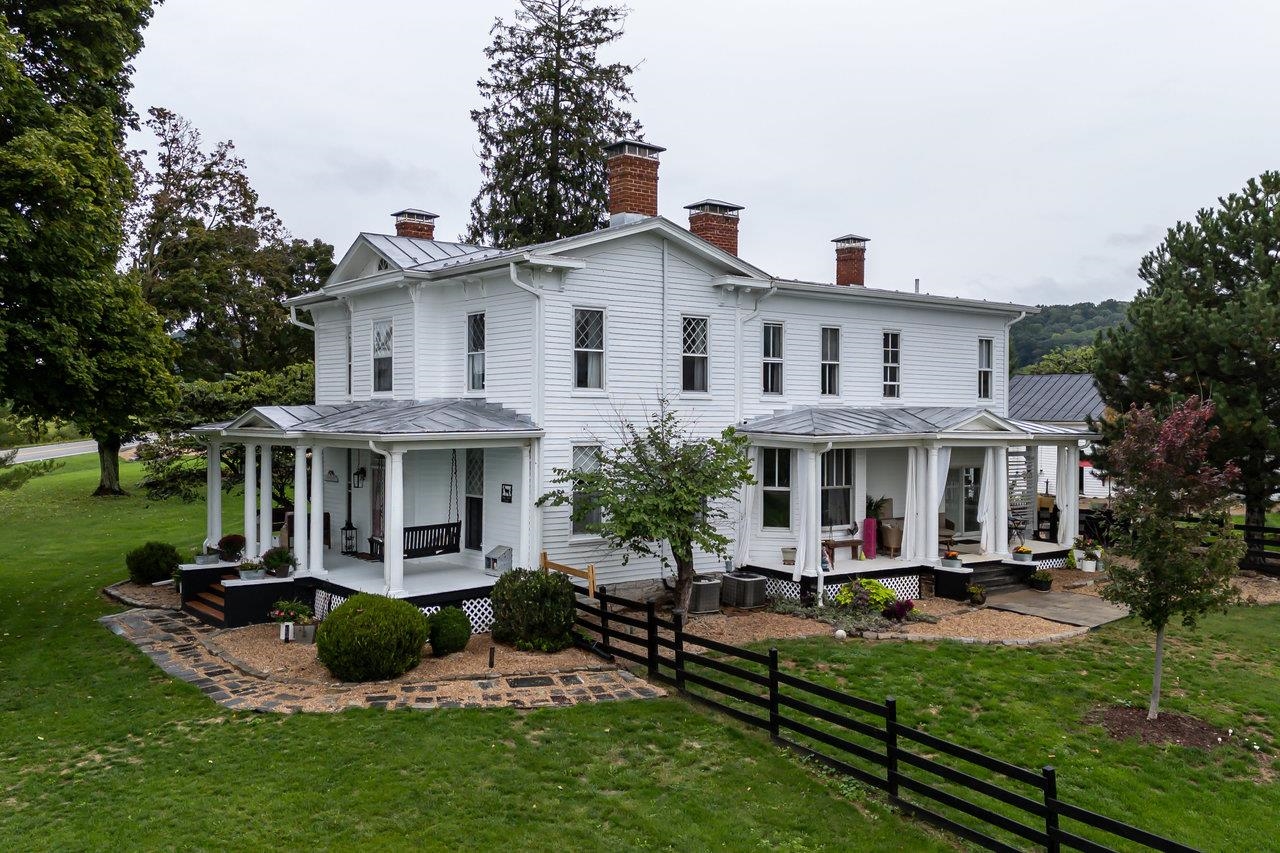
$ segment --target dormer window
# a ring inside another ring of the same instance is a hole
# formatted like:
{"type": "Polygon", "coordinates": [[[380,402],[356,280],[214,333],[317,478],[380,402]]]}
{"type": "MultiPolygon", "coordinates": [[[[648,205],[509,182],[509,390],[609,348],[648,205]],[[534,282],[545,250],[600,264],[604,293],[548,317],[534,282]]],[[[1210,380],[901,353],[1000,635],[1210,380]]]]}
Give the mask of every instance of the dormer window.
{"type": "Polygon", "coordinates": [[[377,262],[377,271],[381,272],[390,269],[390,265],[387,260],[383,258],[379,258],[377,262]]]}
{"type": "Polygon", "coordinates": [[[373,371],[373,392],[391,392],[393,384],[393,361],[392,338],[393,327],[391,320],[378,320],[373,323],[372,353],[373,371]]]}

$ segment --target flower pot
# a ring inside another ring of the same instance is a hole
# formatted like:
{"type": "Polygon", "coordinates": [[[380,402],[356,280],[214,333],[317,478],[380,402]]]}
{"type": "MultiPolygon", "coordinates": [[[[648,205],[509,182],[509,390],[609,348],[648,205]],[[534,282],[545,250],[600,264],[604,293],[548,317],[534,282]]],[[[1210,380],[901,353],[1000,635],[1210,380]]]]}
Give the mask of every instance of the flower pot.
{"type": "Polygon", "coordinates": [[[1029,582],[1033,589],[1041,591],[1050,591],[1052,587],[1052,580],[1041,580],[1031,579],[1029,582]]]}
{"type": "Polygon", "coordinates": [[[1020,553],[1016,552],[1012,554],[1012,559],[1017,562],[1029,563],[1033,561],[1033,554],[1029,553],[1020,553]]]}
{"type": "Polygon", "coordinates": [[[280,578],[284,578],[289,576],[291,569],[292,568],[287,564],[266,569],[266,573],[274,577],[280,578]]]}
{"type": "Polygon", "coordinates": [[[289,642],[293,639],[294,633],[294,623],[290,622],[282,622],[278,623],[280,639],[284,642],[289,642]]]}
{"type": "Polygon", "coordinates": [[[797,548],[793,547],[781,547],[783,565],[795,565],[797,548]]]}
{"type": "Polygon", "coordinates": [[[221,555],[216,553],[212,554],[195,554],[194,561],[196,565],[210,565],[217,564],[221,559],[221,555]]]}
{"type": "Polygon", "coordinates": [[[971,593],[968,600],[971,605],[980,606],[986,603],[987,597],[985,591],[980,593],[971,593]]]}
{"type": "Polygon", "coordinates": [[[1081,570],[1087,572],[1095,572],[1097,568],[1097,560],[1080,560],[1078,564],[1081,570]]]}
{"type": "Polygon", "coordinates": [[[945,567],[955,568],[962,567],[963,563],[960,559],[953,559],[943,558],[941,561],[941,565],[945,567]]]}
{"type": "Polygon", "coordinates": [[[265,571],[261,569],[255,570],[245,570],[243,569],[239,571],[241,579],[252,580],[262,579],[265,575],[265,571]]]}
{"type": "Polygon", "coordinates": [[[303,625],[294,623],[294,641],[307,644],[314,644],[315,640],[316,628],[316,624],[307,624],[303,625]]]}
{"type": "Polygon", "coordinates": [[[1077,565],[1084,559],[1085,553],[1082,549],[1072,549],[1072,553],[1074,556],[1077,565]]]}

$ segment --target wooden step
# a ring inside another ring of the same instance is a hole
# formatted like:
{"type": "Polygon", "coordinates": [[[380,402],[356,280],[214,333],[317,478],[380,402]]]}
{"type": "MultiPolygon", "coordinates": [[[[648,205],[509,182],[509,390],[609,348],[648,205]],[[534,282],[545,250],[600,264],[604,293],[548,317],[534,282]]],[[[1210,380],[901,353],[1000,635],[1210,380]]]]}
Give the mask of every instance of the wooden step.
{"type": "Polygon", "coordinates": [[[221,582],[217,582],[209,585],[208,589],[219,594],[225,594],[225,586],[221,582]]]}
{"type": "Polygon", "coordinates": [[[208,623],[219,627],[223,626],[225,621],[223,612],[197,599],[193,599],[185,602],[184,607],[187,611],[208,623]]]}
{"type": "Polygon", "coordinates": [[[223,596],[209,590],[197,594],[196,598],[213,607],[221,611],[225,611],[225,600],[223,596]]]}

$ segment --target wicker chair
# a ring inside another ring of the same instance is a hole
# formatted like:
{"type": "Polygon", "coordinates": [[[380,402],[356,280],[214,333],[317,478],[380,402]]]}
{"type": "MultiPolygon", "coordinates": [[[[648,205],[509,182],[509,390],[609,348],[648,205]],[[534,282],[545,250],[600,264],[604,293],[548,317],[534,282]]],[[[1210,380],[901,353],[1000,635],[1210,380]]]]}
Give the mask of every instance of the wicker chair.
{"type": "Polygon", "coordinates": [[[900,556],[902,548],[903,528],[891,520],[883,523],[878,530],[878,547],[892,557],[900,556]]]}

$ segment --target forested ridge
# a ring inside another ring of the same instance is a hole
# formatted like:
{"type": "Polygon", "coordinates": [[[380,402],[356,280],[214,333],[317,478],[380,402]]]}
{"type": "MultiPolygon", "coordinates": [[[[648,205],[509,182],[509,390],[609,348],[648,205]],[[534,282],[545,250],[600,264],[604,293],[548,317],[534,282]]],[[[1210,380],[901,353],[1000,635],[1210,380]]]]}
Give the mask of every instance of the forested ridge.
{"type": "Polygon", "coordinates": [[[1066,305],[1042,305],[1040,313],[1028,316],[1011,327],[1010,340],[1016,366],[1021,367],[1031,365],[1051,350],[1093,344],[1099,330],[1122,325],[1128,302],[1110,299],[1099,303],[1085,302],[1066,305]]]}

